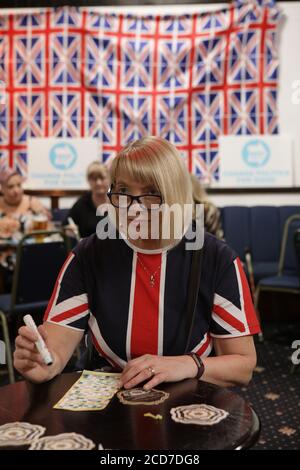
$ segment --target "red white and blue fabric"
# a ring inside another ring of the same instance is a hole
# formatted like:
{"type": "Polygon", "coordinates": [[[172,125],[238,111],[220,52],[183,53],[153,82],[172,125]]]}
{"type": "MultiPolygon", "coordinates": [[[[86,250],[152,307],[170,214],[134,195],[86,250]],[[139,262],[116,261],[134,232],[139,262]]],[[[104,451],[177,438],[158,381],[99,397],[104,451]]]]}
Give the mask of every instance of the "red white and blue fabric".
{"type": "Polygon", "coordinates": [[[99,149],[104,161],[109,161],[125,143],[145,135],[160,135],[176,144],[189,170],[204,180],[217,179],[219,166],[218,137],[222,134],[273,134],[278,132],[277,105],[278,70],[277,31],[281,13],[274,0],[235,0],[227,6],[212,12],[178,15],[155,15],[103,14],[93,10],[70,7],[43,9],[36,13],[0,13],[0,80],[4,81],[8,98],[6,106],[0,112],[0,167],[16,167],[25,176],[27,165],[27,139],[31,137],[91,137],[99,139],[99,149]]]}
{"type": "MultiPolygon", "coordinates": [[[[113,366],[122,368],[128,360],[147,353],[157,355],[179,355],[184,353],[187,341],[186,308],[189,274],[191,262],[191,252],[185,249],[185,237],[171,250],[151,254],[137,251],[121,238],[116,239],[99,240],[95,234],[81,242],[67,259],[59,275],[45,315],[44,320],[66,327],[84,331],[91,330],[94,345],[100,356],[113,366]],[[151,286],[149,280],[149,273],[155,273],[155,286],[151,286]]],[[[203,250],[203,267],[194,323],[188,349],[203,357],[209,356],[213,347],[213,338],[231,338],[255,334],[260,331],[259,325],[252,302],[247,280],[240,261],[228,246],[211,235],[206,234],[203,250]]]]}

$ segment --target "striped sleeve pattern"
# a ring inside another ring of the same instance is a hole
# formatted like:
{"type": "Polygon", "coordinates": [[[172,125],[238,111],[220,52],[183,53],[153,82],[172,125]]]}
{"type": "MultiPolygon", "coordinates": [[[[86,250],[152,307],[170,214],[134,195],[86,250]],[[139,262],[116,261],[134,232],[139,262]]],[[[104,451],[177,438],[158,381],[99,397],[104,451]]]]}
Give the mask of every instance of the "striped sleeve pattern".
{"type": "Polygon", "coordinates": [[[67,258],[59,274],[50,300],[44,316],[44,321],[55,323],[60,325],[78,330],[86,331],[87,329],[89,317],[89,307],[87,294],[85,290],[77,257],[73,252],[67,258]]]}
{"type": "Polygon", "coordinates": [[[256,334],[260,332],[260,327],[253,304],[247,279],[240,260],[236,258],[227,269],[219,281],[214,295],[214,299],[210,332],[211,336],[227,338],[243,336],[256,334]]]}

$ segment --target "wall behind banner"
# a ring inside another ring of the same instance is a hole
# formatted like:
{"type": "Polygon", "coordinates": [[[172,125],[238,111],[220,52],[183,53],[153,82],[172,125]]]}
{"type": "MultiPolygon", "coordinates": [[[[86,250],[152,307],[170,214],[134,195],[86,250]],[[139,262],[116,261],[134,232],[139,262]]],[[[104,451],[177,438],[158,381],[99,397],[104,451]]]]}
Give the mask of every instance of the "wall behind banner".
{"type": "MultiPolygon", "coordinates": [[[[285,16],[280,37],[279,49],[280,53],[280,67],[279,90],[278,104],[280,133],[288,133],[292,135],[294,140],[294,150],[295,182],[296,186],[300,187],[300,60],[298,60],[298,49],[300,42],[300,1],[295,2],[277,2],[282,9],[285,16]]],[[[213,196],[212,198],[218,205],[237,204],[253,205],[258,204],[300,204],[300,194],[290,194],[288,192],[284,194],[252,195],[227,195],[213,196]]],[[[154,7],[156,13],[189,13],[198,11],[206,11],[210,9],[220,8],[220,4],[216,5],[175,5],[157,6],[103,7],[94,7],[95,10],[102,11],[116,11],[120,10],[124,13],[134,12],[147,14],[152,13],[154,7]]],[[[60,206],[69,205],[71,201],[61,201],[60,206]]]]}

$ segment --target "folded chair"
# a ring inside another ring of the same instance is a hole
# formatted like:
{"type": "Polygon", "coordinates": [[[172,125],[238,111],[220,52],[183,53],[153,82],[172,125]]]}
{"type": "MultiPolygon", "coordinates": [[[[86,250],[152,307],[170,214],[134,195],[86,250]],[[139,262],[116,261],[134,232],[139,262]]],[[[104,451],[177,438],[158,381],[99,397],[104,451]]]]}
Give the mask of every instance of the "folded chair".
{"type": "MultiPolygon", "coordinates": [[[[263,291],[287,293],[293,295],[300,294],[300,278],[297,263],[295,236],[300,226],[300,213],[289,217],[286,221],[283,232],[278,269],[278,272],[276,276],[265,277],[258,282],[255,295],[255,307],[258,312],[258,307],[260,295],[263,291]]],[[[297,246],[297,250],[299,250],[298,244],[297,246]]]]}
{"type": "MultiPolygon", "coordinates": [[[[298,270],[299,280],[300,278],[300,229],[297,229],[294,235],[294,244],[296,256],[296,258],[298,270]]],[[[291,371],[293,373],[299,365],[295,364],[292,364],[291,371]]]]}

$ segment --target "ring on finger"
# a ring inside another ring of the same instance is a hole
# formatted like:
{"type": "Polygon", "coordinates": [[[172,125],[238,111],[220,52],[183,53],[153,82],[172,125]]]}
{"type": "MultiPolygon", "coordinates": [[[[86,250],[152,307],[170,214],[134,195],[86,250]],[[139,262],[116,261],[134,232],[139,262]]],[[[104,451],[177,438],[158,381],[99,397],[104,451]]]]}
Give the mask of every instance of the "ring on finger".
{"type": "Polygon", "coordinates": [[[152,376],[156,375],[155,374],[155,369],[151,367],[148,367],[148,369],[152,376]]]}

